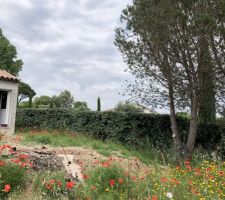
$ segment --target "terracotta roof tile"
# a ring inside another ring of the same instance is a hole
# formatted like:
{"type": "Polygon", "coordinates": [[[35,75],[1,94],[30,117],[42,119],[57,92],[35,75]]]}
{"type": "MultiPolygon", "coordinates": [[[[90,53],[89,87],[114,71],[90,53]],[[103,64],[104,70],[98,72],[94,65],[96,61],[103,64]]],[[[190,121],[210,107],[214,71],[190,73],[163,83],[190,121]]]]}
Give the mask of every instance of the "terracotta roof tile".
{"type": "Polygon", "coordinates": [[[19,82],[19,79],[16,77],[7,72],[8,71],[2,70],[0,68],[0,80],[4,80],[14,82],[19,82]]]}

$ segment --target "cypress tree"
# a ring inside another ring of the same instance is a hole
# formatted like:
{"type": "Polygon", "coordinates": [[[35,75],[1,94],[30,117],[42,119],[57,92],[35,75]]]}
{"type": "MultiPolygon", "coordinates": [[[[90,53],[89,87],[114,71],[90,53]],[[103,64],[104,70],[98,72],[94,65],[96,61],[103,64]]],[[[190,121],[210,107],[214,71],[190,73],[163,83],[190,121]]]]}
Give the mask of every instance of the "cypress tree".
{"type": "Polygon", "coordinates": [[[98,97],[97,102],[97,111],[101,111],[101,102],[100,97],[98,97]]]}

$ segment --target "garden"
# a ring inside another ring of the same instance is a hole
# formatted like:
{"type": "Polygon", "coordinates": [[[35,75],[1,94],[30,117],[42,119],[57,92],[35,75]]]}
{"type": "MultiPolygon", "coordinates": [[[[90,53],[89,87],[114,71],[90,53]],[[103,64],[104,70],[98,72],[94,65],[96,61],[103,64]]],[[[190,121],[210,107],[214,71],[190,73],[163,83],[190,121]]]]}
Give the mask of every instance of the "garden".
{"type": "MultiPolygon", "coordinates": [[[[183,160],[178,163],[174,161],[173,152],[169,146],[170,141],[166,138],[166,129],[168,117],[142,114],[106,113],[71,113],[67,110],[57,110],[19,110],[17,114],[17,133],[11,136],[1,135],[1,147],[0,170],[1,175],[0,184],[1,189],[0,193],[1,199],[28,199],[37,200],[41,199],[90,200],[167,200],[171,199],[178,200],[182,199],[193,200],[221,200],[225,198],[225,166],[223,150],[219,149],[223,137],[222,132],[223,128],[218,125],[213,125],[218,134],[213,140],[215,149],[207,148],[206,141],[198,146],[193,154],[192,158],[183,160]],[[144,134],[152,135],[156,130],[159,134],[154,136],[160,138],[156,144],[152,143],[144,134]],[[154,125],[147,123],[150,128],[146,132],[146,120],[158,121],[154,125]],[[131,133],[130,138],[123,137],[126,131],[131,133]],[[164,123],[164,129],[158,128],[164,123]],[[142,141],[146,141],[145,148],[142,141]]],[[[208,125],[203,125],[199,131],[205,138],[208,133],[203,127],[208,125]]],[[[177,119],[182,121],[184,130],[185,120],[177,119]]]]}

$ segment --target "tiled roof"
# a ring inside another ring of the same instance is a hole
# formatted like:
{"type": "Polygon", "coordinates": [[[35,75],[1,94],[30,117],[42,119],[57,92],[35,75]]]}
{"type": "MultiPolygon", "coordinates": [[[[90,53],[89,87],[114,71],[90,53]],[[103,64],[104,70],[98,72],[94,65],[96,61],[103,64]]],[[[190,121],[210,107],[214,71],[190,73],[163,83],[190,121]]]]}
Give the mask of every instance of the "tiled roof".
{"type": "Polygon", "coordinates": [[[14,82],[19,82],[19,79],[16,77],[7,72],[8,71],[2,70],[0,68],[0,80],[2,80],[14,82]]]}

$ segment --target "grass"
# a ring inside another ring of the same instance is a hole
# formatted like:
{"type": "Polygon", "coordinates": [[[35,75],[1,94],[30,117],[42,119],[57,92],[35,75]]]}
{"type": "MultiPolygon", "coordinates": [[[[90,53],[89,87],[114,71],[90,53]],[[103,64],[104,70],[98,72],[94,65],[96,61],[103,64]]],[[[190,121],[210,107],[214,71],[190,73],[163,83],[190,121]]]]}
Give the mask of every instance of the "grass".
{"type": "Polygon", "coordinates": [[[57,148],[60,144],[66,147],[71,147],[75,146],[89,148],[93,149],[102,154],[110,157],[103,161],[96,162],[94,168],[87,168],[84,172],[85,178],[84,182],[77,183],[71,194],[66,191],[62,192],[55,185],[53,190],[46,189],[45,184],[52,180],[56,182],[60,180],[63,182],[65,179],[63,172],[50,172],[35,173],[33,177],[32,185],[31,189],[20,193],[16,190],[10,194],[10,199],[45,200],[51,200],[55,199],[70,200],[75,199],[73,195],[75,194],[77,200],[167,200],[171,199],[176,200],[221,200],[225,198],[225,162],[220,160],[213,161],[204,151],[198,150],[194,153],[192,161],[187,160],[182,162],[179,166],[171,165],[170,158],[172,154],[169,150],[163,153],[156,149],[137,150],[111,141],[105,141],[97,140],[89,136],[75,133],[59,132],[55,131],[51,132],[42,131],[40,132],[27,132],[23,134],[23,139],[22,143],[28,145],[49,145],[57,148]],[[151,165],[150,171],[141,170],[132,171],[127,168],[121,168],[120,162],[127,162],[119,159],[112,160],[111,154],[119,154],[123,157],[135,156],[145,163],[151,165]]]}
{"type": "Polygon", "coordinates": [[[160,163],[167,162],[165,156],[156,149],[147,150],[139,150],[115,142],[109,141],[104,141],[95,139],[92,137],[87,135],[75,133],[59,132],[50,132],[42,131],[40,132],[27,132],[23,134],[24,138],[22,141],[22,144],[27,145],[49,145],[54,147],[58,147],[62,145],[64,147],[81,147],[90,148],[95,150],[99,153],[107,157],[108,156],[115,155],[127,158],[132,157],[136,157],[144,163],[148,165],[154,163],[158,162],[160,163]]]}

